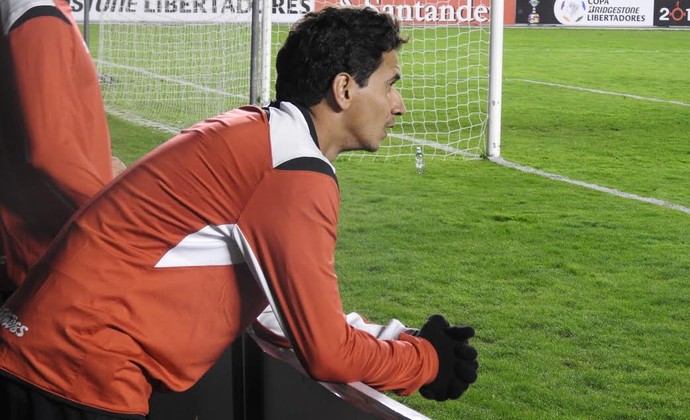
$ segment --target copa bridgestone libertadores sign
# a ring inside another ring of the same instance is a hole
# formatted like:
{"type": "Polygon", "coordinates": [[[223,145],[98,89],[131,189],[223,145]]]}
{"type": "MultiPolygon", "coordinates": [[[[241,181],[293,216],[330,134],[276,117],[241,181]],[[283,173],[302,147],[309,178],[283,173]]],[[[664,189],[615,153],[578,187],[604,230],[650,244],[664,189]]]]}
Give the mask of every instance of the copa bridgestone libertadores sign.
{"type": "Polygon", "coordinates": [[[659,27],[690,26],[690,0],[516,0],[516,8],[515,23],[557,25],[587,27],[659,27]]]}

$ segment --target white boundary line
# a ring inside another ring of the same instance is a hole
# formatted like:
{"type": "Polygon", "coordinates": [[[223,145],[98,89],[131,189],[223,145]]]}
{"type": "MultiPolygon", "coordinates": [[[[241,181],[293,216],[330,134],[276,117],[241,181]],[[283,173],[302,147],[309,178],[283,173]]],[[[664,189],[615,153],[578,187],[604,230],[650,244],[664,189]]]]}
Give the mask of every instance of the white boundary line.
{"type": "MultiPolygon", "coordinates": [[[[545,172],[534,168],[528,167],[507,161],[501,157],[489,158],[491,162],[523,172],[542,176],[552,180],[560,181],[623,198],[635,200],[668,208],[688,214],[690,214],[690,208],[677,204],[654,198],[644,197],[629,193],[623,192],[619,190],[568,178],[560,175],[545,172]]],[[[427,141],[403,135],[392,135],[392,136],[417,144],[433,147],[450,153],[457,154],[473,159],[477,159],[481,155],[466,152],[441,143],[427,141]]],[[[108,109],[107,112],[129,121],[142,125],[150,126],[172,134],[176,134],[180,131],[173,127],[140,118],[133,115],[108,109]]]]}
{"type": "Polygon", "coordinates": [[[625,97],[634,99],[677,105],[690,107],[690,103],[686,103],[681,101],[671,100],[667,100],[624,93],[587,88],[562,84],[524,79],[510,78],[512,79],[504,79],[507,81],[514,81],[535,84],[550,86],[583,91],[602,94],[625,97]]]}
{"type": "MultiPolygon", "coordinates": [[[[521,165],[507,161],[501,157],[489,158],[490,161],[505,167],[516,169],[522,172],[538,175],[553,180],[564,182],[586,188],[623,198],[635,200],[668,208],[688,214],[690,214],[690,208],[681,205],[654,198],[640,196],[615,189],[601,186],[594,184],[572,179],[559,175],[550,173],[533,168],[521,165]]],[[[401,135],[395,135],[393,136],[417,144],[433,147],[450,153],[457,154],[472,158],[479,158],[479,155],[466,152],[444,144],[417,139],[409,136],[401,135]]]]}
{"type": "Polygon", "coordinates": [[[623,192],[619,190],[568,178],[560,175],[549,173],[533,168],[517,164],[507,161],[501,157],[489,158],[489,160],[500,165],[518,170],[527,173],[534,174],[554,180],[560,181],[612,195],[623,198],[635,200],[668,208],[682,212],[690,215],[690,208],[681,205],[654,198],[639,196],[634,194],[623,192]]]}
{"type": "MultiPolygon", "coordinates": [[[[166,76],[137,67],[123,65],[95,58],[92,60],[99,64],[127,70],[132,72],[139,73],[157,80],[161,80],[193,88],[203,92],[213,93],[221,96],[230,97],[241,99],[249,99],[245,96],[216,89],[209,88],[205,86],[187,81],[183,79],[166,76]]],[[[106,112],[110,114],[139,125],[150,127],[175,135],[179,133],[182,129],[173,126],[144,118],[131,113],[116,110],[110,107],[106,107],[106,112]]]]}
{"type": "Polygon", "coordinates": [[[180,130],[172,126],[161,123],[140,117],[136,115],[129,113],[116,110],[106,106],[106,113],[112,115],[116,116],[120,118],[129,122],[134,123],[138,125],[148,127],[152,127],[160,131],[168,133],[174,135],[180,133],[180,130]]]}
{"type": "MultiPolygon", "coordinates": [[[[623,198],[635,200],[668,208],[690,214],[690,208],[655,198],[644,197],[614,189],[572,179],[559,175],[546,172],[507,161],[501,157],[488,159],[492,162],[527,173],[539,175],[550,179],[564,182],[623,198]]],[[[629,94],[580,87],[525,79],[505,79],[509,81],[514,81],[551,86],[630,98],[635,99],[686,106],[690,107],[689,103],[678,101],[658,99],[629,94]]],[[[212,89],[180,79],[163,76],[138,68],[114,64],[99,60],[94,60],[100,63],[122,68],[165,80],[196,88],[200,90],[227,96],[239,97],[241,95],[235,95],[222,91],[212,89]]],[[[460,150],[444,144],[419,139],[401,134],[392,136],[417,144],[428,146],[448,152],[475,159],[480,157],[480,155],[460,150]]],[[[125,119],[173,134],[180,133],[177,129],[173,127],[137,117],[133,115],[108,109],[107,112],[125,119]]]]}
{"type": "MultiPolygon", "coordinates": [[[[559,175],[546,172],[507,161],[501,157],[489,158],[489,160],[503,166],[519,170],[526,173],[536,174],[547,178],[564,182],[594,190],[610,194],[623,198],[631,199],[672,209],[688,214],[690,214],[690,208],[681,205],[650,197],[644,197],[614,189],[572,179],[559,175]]],[[[686,103],[681,101],[667,100],[623,93],[581,87],[548,82],[538,81],[526,79],[506,79],[506,81],[515,81],[527,83],[544,85],[556,87],[609,95],[620,96],[640,100],[670,104],[690,107],[690,103],[686,103]]]]}
{"type": "Polygon", "coordinates": [[[123,65],[118,64],[94,58],[94,62],[104,65],[119,68],[138,73],[148,76],[152,78],[169,82],[176,83],[183,86],[191,87],[198,90],[223,96],[249,100],[248,96],[226,92],[221,90],[209,88],[205,86],[187,81],[183,79],[161,75],[162,74],[155,73],[142,68],[123,65]]]}
{"type": "Polygon", "coordinates": [[[430,147],[441,150],[445,151],[452,154],[458,154],[471,159],[477,159],[482,156],[479,154],[471,153],[463,150],[457,149],[449,145],[415,138],[407,135],[401,134],[389,134],[390,137],[398,138],[412,143],[430,147]]]}

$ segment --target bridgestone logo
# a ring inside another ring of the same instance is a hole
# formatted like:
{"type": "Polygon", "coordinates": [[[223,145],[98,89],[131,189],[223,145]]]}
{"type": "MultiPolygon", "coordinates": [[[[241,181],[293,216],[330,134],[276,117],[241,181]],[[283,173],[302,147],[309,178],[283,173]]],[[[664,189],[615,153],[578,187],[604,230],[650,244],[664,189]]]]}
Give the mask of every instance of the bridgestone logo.
{"type": "Polygon", "coordinates": [[[14,334],[18,337],[23,337],[28,330],[30,330],[28,326],[22,324],[19,320],[17,315],[13,313],[7,308],[2,308],[0,311],[0,325],[5,328],[9,330],[9,332],[14,334]]]}

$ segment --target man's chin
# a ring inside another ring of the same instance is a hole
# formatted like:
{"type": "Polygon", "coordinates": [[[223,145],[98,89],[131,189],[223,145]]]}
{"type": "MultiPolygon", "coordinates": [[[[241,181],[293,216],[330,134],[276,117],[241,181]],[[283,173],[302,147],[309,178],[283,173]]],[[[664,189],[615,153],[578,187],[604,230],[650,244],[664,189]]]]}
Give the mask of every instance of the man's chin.
{"type": "Polygon", "coordinates": [[[380,149],[381,141],[378,141],[378,142],[370,144],[366,151],[371,152],[376,152],[380,149]]]}
{"type": "Polygon", "coordinates": [[[374,141],[374,140],[366,142],[361,142],[358,146],[345,148],[341,152],[355,151],[376,152],[378,151],[381,145],[382,141],[386,136],[385,134],[381,139],[374,141]]]}
{"type": "Polygon", "coordinates": [[[368,151],[370,151],[374,152],[378,151],[384,139],[385,140],[387,138],[388,134],[386,131],[384,131],[382,137],[377,141],[373,142],[370,144],[371,148],[372,149],[368,151]]]}

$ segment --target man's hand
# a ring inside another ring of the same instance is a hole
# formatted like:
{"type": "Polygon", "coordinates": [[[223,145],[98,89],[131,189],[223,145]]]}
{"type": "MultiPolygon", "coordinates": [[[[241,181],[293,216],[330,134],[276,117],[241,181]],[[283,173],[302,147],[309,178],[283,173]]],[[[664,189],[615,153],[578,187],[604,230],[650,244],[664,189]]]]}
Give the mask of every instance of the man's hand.
{"type": "Polygon", "coordinates": [[[442,315],[432,315],[421,328],[418,336],[428,340],[433,346],[438,354],[439,364],[438,374],[434,381],[421,387],[419,391],[424,398],[440,401],[444,401],[448,399],[457,399],[470,385],[476,381],[478,366],[476,349],[468,343],[468,339],[474,336],[474,329],[468,326],[450,326],[447,320],[442,315]]]}

